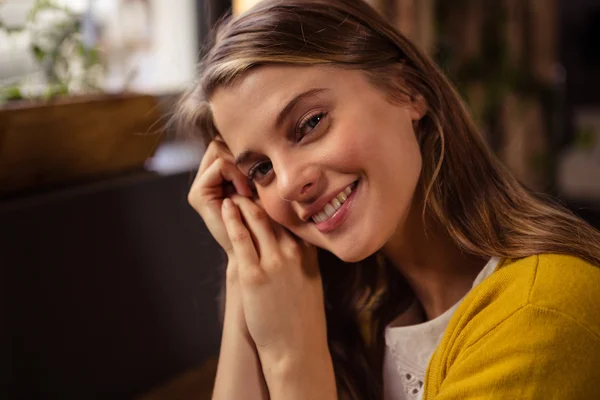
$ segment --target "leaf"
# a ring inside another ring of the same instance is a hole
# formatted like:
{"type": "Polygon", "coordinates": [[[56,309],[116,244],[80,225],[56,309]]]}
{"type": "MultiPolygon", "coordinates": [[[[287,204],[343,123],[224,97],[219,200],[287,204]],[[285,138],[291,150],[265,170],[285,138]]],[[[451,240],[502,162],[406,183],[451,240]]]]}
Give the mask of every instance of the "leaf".
{"type": "Polygon", "coordinates": [[[38,45],[32,42],[31,49],[35,57],[38,62],[42,62],[46,56],[46,52],[38,45]]]}
{"type": "Polygon", "coordinates": [[[69,89],[67,84],[63,83],[58,83],[60,84],[51,85],[48,87],[43,97],[45,101],[46,100],[50,100],[56,97],[61,96],[65,96],[69,94],[69,89]]]}
{"type": "Polygon", "coordinates": [[[94,48],[87,50],[86,59],[86,67],[89,67],[88,68],[97,64],[100,64],[100,58],[98,50],[94,48]]]}
{"type": "Polygon", "coordinates": [[[37,16],[39,12],[46,11],[50,10],[61,11],[65,13],[69,16],[73,16],[72,11],[66,7],[63,7],[50,0],[37,0],[33,7],[31,9],[27,17],[27,21],[30,22],[34,21],[37,16]]]}
{"type": "Polygon", "coordinates": [[[19,87],[17,86],[10,86],[12,87],[3,88],[0,97],[3,101],[12,101],[25,99],[19,87]]]}

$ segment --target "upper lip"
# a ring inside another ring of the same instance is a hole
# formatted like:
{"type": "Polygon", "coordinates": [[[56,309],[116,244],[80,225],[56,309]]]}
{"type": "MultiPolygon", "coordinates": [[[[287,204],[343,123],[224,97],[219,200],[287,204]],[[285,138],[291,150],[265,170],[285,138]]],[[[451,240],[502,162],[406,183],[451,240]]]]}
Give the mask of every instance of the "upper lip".
{"type": "Polygon", "coordinates": [[[310,220],[314,215],[323,210],[325,206],[335,198],[340,193],[346,189],[346,188],[352,184],[348,184],[344,186],[327,194],[322,196],[311,205],[307,207],[301,215],[301,219],[306,222],[310,220]]]}

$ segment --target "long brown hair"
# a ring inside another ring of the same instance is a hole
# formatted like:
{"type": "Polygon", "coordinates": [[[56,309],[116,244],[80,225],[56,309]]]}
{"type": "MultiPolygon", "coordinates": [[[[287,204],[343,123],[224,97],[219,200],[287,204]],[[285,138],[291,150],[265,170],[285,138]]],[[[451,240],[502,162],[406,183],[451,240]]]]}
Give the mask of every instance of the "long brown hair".
{"type": "MultiPolygon", "coordinates": [[[[573,255],[600,266],[600,233],[562,207],[520,185],[488,149],[455,89],[432,61],[392,27],[370,7],[360,0],[265,0],[240,17],[223,21],[215,32],[199,70],[200,81],[182,98],[176,111],[176,120],[182,130],[201,136],[207,144],[218,133],[213,123],[209,101],[216,88],[230,85],[248,70],[266,64],[328,65],[359,70],[392,101],[400,101],[400,94],[422,96],[428,111],[416,129],[423,159],[423,168],[418,189],[424,196],[423,216],[444,227],[451,238],[466,253],[483,257],[519,258],[542,253],[560,253],[573,255]]],[[[378,399],[382,397],[383,334],[385,327],[407,304],[412,294],[399,273],[378,253],[357,264],[344,264],[329,253],[321,251],[321,266],[325,293],[329,343],[341,399],[378,399]]]]}

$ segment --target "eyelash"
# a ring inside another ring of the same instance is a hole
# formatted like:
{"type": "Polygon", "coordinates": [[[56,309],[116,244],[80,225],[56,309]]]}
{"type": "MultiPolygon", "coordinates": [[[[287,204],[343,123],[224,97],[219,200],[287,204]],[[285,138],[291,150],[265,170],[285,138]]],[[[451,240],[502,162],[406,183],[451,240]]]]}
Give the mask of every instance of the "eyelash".
{"type": "Polygon", "coordinates": [[[304,137],[311,133],[299,137],[299,135],[308,124],[310,122],[315,118],[319,118],[317,123],[313,130],[318,128],[321,122],[325,117],[327,113],[323,111],[319,111],[309,115],[300,122],[297,127],[295,133],[295,137],[298,142],[304,137]]]}
{"type": "Polygon", "coordinates": [[[254,182],[256,173],[261,166],[265,164],[270,164],[270,162],[262,162],[255,164],[250,170],[248,173],[248,179],[252,182],[254,182]]]}
{"type": "MultiPolygon", "coordinates": [[[[321,111],[320,112],[316,112],[309,115],[300,122],[295,130],[294,135],[296,142],[300,142],[303,138],[309,135],[316,129],[317,129],[323,120],[327,116],[327,112],[321,111]],[[307,127],[309,123],[315,118],[319,118],[315,126],[313,127],[311,132],[302,135],[303,130],[307,127]]],[[[259,162],[252,167],[248,173],[248,179],[252,182],[254,182],[256,178],[255,176],[259,168],[265,164],[271,162],[259,162]]]]}

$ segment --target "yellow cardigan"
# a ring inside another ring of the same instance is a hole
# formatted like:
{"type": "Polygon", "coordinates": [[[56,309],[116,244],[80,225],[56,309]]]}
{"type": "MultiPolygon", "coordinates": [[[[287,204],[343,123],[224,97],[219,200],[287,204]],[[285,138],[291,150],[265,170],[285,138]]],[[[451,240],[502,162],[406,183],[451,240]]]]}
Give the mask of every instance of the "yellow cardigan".
{"type": "Polygon", "coordinates": [[[495,272],[472,290],[460,304],[448,325],[441,342],[430,360],[426,375],[423,400],[474,399],[600,399],[600,268],[577,258],[563,255],[547,254],[516,260],[502,260],[495,272]]]}

